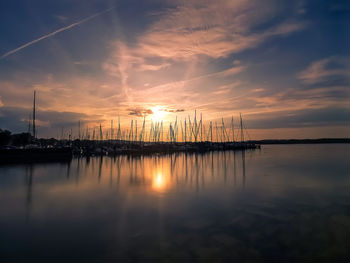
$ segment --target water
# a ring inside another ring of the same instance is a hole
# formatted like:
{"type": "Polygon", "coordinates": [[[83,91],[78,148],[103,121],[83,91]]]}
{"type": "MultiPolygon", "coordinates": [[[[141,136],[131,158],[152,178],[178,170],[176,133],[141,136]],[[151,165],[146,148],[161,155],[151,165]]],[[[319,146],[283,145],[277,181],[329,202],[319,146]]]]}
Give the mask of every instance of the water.
{"type": "Polygon", "coordinates": [[[70,163],[0,166],[0,262],[253,262],[350,262],[350,145],[342,144],[328,145],[283,145],[265,146],[260,150],[241,152],[218,152],[201,155],[191,154],[177,154],[166,156],[155,156],[75,159],[70,163]]]}

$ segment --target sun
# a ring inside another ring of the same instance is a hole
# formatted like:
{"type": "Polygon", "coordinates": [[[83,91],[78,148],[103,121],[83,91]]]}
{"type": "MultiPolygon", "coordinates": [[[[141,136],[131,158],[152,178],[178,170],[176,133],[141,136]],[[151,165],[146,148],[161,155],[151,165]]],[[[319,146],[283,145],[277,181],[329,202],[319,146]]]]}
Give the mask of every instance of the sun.
{"type": "Polygon", "coordinates": [[[163,119],[165,117],[166,113],[162,107],[163,106],[156,106],[151,108],[153,113],[152,115],[152,119],[155,121],[159,121],[163,119]]]}

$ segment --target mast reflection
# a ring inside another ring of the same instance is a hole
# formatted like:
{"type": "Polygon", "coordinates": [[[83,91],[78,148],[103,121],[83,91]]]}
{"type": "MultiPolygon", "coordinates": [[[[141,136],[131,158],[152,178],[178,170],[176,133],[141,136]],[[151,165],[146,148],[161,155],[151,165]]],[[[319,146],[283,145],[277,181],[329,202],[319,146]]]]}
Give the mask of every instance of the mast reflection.
{"type": "Polygon", "coordinates": [[[32,207],[32,196],[33,178],[33,171],[34,169],[32,164],[30,164],[29,167],[27,165],[26,170],[26,221],[28,221],[29,220],[32,207]]]}
{"type": "MultiPolygon", "coordinates": [[[[122,155],[111,157],[103,157],[77,158],[65,164],[64,169],[57,169],[55,175],[47,174],[46,177],[41,176],[36,179],[36,183],[44,184],[55,183],[55,185],[62,185],[62,190],[75,182],[75,187],[84,188],[93,187],[97,183],[101,185],[101,189],[108,188],[112,191],[116,190],[121,191],[152,191],[166,193],[166,192],[184,190],[199,193],[202,189],[207,188],[215,187],[220,184],[236,189],[240,182],[242,188],[247,188],[246,167],[246,151],[234,152],[228,152],[213,152],[201,154],[197,153],[179,153],[167,155],[131,156],[122,155]],[[75,180],[70,180],[71,176],[75,180]],[[237,155],[241,155],[239,159],[237,155]]],[[[26,169],[26,203],[27,211],[31,210],[32,205],[34,165],[29,165],[26,169]]]]}

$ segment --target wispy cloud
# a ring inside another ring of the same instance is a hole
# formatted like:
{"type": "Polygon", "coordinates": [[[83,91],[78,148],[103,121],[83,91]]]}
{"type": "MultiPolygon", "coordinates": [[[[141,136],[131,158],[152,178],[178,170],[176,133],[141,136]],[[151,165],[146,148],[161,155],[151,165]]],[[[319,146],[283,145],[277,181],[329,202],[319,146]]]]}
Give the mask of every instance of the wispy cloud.
{"type": "Polygon", "coordinates": [[[113,7],[112,7],[105,10],[94,14],[79,21],[67,26],[61,28],[57,30],[45,35],[41,37],[31,41],[19,47],[9,51],[4,54],[0,57],[0,59],[3,59],[9,56],[10,55],[15,53],[23,49],[36,43],[40,41],[51,37],[61,32],[65,31],[81,24],[90,20],[107,12],[108,12],[115,8],[113,7]]]}
{"type": "MultiPolygon", "coordinates": [[[[350,125],[350,108],[335,107],[313,108],[309,109],[289,110],[285,110],[266,113],[260,113],[254,114],[247,116],[246,121],[251,129],[257,129],[288,128],[314,127],[329,126],[350,125]]],[[[332,136],[336,136],[335,132],[332,136]]]]}
{"type": "MultiPolygon", "coordinates": [[[[37,123],[40,136],[55,135],[63,128],[65,129],[70,128],[76,128],[79,120],[82,125],[92,125],[103,121],[102,115],[94,115],[75,112],[63,111],[65,112],[45,110],[37,109],[37,123]]],[[[0,123],[6,123],[6,126],[1,128],[9,129],[14,132],[22,132],[27,130],[28,120],[29,114],[31,110],[30,108],[14,107],[0,107],[0,123]]]]}
{"type": "MultiPolygon", "coordinates": [[[[246,72],[249,65],[243,59],[232,58],[232,62],[223,63],[217,68],[218,62],[248,49],[258,47],[261,43],[277,36],[284,36],[300,30],[306,26],[302,20],[296,21],[291,18],[281,19],[276,22],[272,18],[279,15],[280,10],[276,2],[268,0],[263,3],[257,0],[245,0],[231,1],[221,0],[215,1],[203,0],[175,1],[170,7],[154,16],[154,20],[145,31],[135,36],[135,41],[128,44],[119,38],[111,46],[111,53],[102,64],[102,68],[121,88],[120,93],[125,94],[127,107],[132,109],[132,105],[172,105],[176,108],[182,108],[191,109],[207,103],[217,104],[235,93],[235,99],[238,95],[237,86],[226,86],[233,82],[238,83],[246,72]]],[[[228,109],[233,107],[232,101],[228,109]]],[[[235,107],[240,104],[236,102],[235,107]]]]}
{"type": "Polygon", "coordinates": [[[315,61],[304,70],[297,75],[298,79],[302,81],[305,85],[321,85],[325,86],[334,85],[339,85],[350,84],[350,58],[341,58],[334,56],[323,59],[315,61]]]}
{"type": "Polygon", "coordinates": [[[347,88],[341,87],[330,87],[326,88],[322,87],[321,88],[307,89],[299,89],[291,88],[284,91],[278,92],[274,94],[257,95],[255,96],[252,94],[249,100],[255,102],[250,110],[252,112],[263,112],[261,111],[270,112],[288,110],[300,110],[304,109],[330,107],[335,105],[340,106],[347,107],[348,102],[348,98],[350,94],[347,88]]]}
{"type": "Polygon", "coordinates": [[[161,64],[156,65],[148,64],[142,64],[138,66],[137,70],[142,71],[158,71],[162,69],[164,69],[172,65],[169,63],[163,63],[161,64]]]}
{"type": "Polygon", "coordinates": [[[232,90],[234,88],[242,84],[240,81],[236,81],[232,83],[231,84],[218,87],[215,91],[212,92],[212,94],[217,95],[225,95],[229,94],[232,90]]]}
{"type": "Polygon", "coordinates": [[[161,111],[163,111],[171,113],[178,113],[183,112],[186,110],[184,109],[161,109],[161,111]]]}
{"type": "Polygon", "coordinates": [[[68,17],[61,15],[55,15],[53,16],[61,22],[66,22],[68,19],[68,17]]]}
{"type": "Polygon", "coordinates": [[[144,34],[139,39],[139,53],[145,56],[158,56],[166,59],[179,60],[188,60],[200,55],[215,58],[225,57],[230,54],[239,52],[256,46],[272,36],[285,35],[299,30],[304,27],[304,23],[293,21],[283,21],[279,24],[262,29],[256,30],[259,24],[266,22],[273,16],[276,11],[273,4],[269,1],[265,2],[257,1],[227,1],[223,0],[213,1],[205,1],[187,1],[179,5],[175,8],[167,10],[155,24],[144,34]]]}

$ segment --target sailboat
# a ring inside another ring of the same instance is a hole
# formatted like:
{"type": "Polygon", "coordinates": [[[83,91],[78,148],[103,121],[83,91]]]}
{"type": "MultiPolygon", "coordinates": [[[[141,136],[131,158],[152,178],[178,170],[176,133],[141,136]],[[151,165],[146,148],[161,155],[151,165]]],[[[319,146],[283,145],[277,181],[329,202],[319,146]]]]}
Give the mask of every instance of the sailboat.
{"type": "Polygon", "coordinates": [[[67,161],[71,160],[72,156],[72,147],[45,147],[41,146],[39,142],[36,138],[37,137],[36,118],[36,91],[34,91],[33,103],[32,136],[34,139],[34,144],[27,145],[26,147],[16,147],[12,146],[4,147],[0,149],[0,163],[10,163],[29,162],[33,162],[62,161],[67,161]]]}

